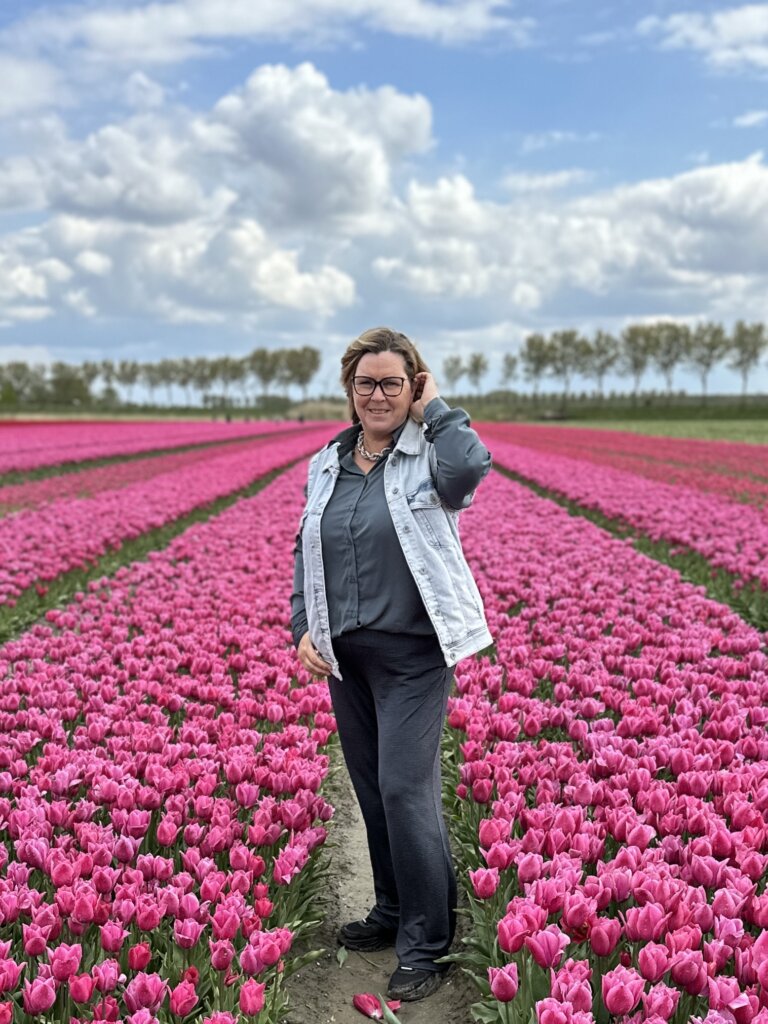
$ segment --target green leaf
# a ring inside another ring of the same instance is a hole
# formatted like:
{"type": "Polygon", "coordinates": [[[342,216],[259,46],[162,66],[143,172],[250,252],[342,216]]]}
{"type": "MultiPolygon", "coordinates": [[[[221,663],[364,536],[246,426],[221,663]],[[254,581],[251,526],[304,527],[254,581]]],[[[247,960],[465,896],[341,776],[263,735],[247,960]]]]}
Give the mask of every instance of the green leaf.
{"type": "Polygon", "coordinates": [[[377,993],[382,1009],[383,1017],[382,1015],[382,1020],[387,1022],[387,1024],[402,1024],[397,1017],[390,1009],[387,1005],[386,1000],[381,995],[377,993]]]}
{"type": "Polygon", "coordinates": [[[345,946],[341,945],[337,950],[336,957],[339,967],[343,967],[348,957],[348,951],[345,946]]]}
{"type": "Polygon", "coordinates": [[[498,1003],[494,1006],[490,1006],[482,1002],[479,1002],[472,1005],[470,1009],[473,1021],[480,1022],[480,1024],[500,1024],[500,1019],[498,1007],[498,1003]]]}

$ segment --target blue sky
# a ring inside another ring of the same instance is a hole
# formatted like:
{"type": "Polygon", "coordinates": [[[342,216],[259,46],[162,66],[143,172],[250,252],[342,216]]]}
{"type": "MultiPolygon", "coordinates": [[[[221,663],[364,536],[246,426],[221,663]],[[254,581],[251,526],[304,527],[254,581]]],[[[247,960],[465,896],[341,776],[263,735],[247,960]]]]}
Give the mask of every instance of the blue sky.
{"type": "MultiPolygon", "coordinates": [[[[385,322],[415,337],[437,374],[447,355],[486,352],[494,382],[503,359],[531,331],[621,329],[629,322],[660,318],[768,321],[768,174],[764,154],[768,132],[768,5],[701,1],[455,0],[173,0],[43,5],[30,0],[6,0],[0,18],[0,279],[0,359],[156,359],[169,355],[244,354],[255,346],[316,345],[325,353],[317,388],[335,387],[338,357],[348,340],[367,327],[385,322]]],[[[711,390],[737,390],[737,376],[722,366],[712,375],[711,390]]],[[[752,390],[768,388],[768,369],[754,374],[752,390]]],[[[681,369],[677,385],[697,388],[696,378],[681,369]]]]}

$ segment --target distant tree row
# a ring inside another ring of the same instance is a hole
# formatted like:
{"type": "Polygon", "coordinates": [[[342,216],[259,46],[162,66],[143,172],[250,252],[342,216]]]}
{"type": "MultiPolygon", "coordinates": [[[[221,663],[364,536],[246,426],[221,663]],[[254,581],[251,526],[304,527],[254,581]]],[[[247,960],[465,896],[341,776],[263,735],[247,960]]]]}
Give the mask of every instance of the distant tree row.
{"type": "Polygon", "coordinates": [[[272,350],[257,348],[246,357],[190,358],[165,359],[147,364],[131,360],[89,362],[76,365],[55,361],[50,367],[15,361],[0,366],[0,407],[88,406],[98,400],[109,404],[132,403],[137,385],[148,391],[150,404],[155,405],[158,389],[169,405],[173,404],[173,387],[181,388],[187,405],[231,404],[233,390],[237,392],[242,405],[256,405],[276,388],[286,391],[292,385],[299,386],[305,398],[308,387],[320,366],[320,352],[311,346],[272,350]]]}
{"type": "MultiPolygon", "coordinates": [[[[742,394],[746,395],[750,373],[757,368],[768,348],[768,335],[764,324],[738,321],[729,334],[719,323],[703,322],[693,328],[675,321],[658,321],[653,323],[628,325],[618,337],[599,329],[590,339],[575,330],[558,330],[547,336],[536,332],[527,336],[518,354],[504,353],[500,378],[505,388],[522,371],[523,379],[532,385],[533,393],[536,398],[543,378],[554,378],[561,382],[564,398],[569,396],[574,375],[594,381],[602,397],[605,377],[611,372],[632,378],[632,395],[637,396],[642,378],[650,368],[662,373],[668,394],[672,393],[674,372],[683,366],[698,373],[701,384],[702,396],[706,398],[709,375],[716,365],[724,362],[741,376],[742,394]]],[[[457,356],[446,357],[441,368],[448,391],[455,391],[460,380],[465,377],[478,392],[490,365],[483,353],[473,353],[465,361],[457,356]]]]}

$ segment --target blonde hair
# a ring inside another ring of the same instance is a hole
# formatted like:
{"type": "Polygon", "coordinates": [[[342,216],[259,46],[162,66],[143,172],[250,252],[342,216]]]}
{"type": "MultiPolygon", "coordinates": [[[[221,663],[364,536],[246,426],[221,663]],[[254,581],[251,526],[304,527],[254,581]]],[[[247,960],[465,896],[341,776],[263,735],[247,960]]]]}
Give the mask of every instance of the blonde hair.
{"type": "Polygon", "coordinates": [[[417,373],[430,371],[428,367],[412,341],[405,335],[386,327],[377,327],[365,331],[349,345],[341,360],[341,383],[347,395],[349,411],[353,423],[361,422],[354,408],[352,381],[360,359],[367,354],[376,354],[384,352],[392,352],[402,356],[407,377],[412,380],[417,373]]]}

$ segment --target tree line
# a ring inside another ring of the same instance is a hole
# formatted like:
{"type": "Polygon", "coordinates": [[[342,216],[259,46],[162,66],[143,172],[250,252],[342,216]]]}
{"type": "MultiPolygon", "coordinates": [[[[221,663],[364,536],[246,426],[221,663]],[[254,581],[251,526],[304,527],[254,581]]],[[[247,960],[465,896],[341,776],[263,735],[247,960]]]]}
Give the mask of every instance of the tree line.
{"type": "Polygon", "coordinates": [[[0,407],[88,406],[98,398],[105,405],[132,404],[136,386],[143,386],[149,394],[149,403],[155,406],[159,390],[169,405],[173,405],[173,386],[181,387],[188,407],[196,403],[205,407],[230,406],[235,395],[243,406],[260,405],[277,388],[285,392],[292,385],[299,386],[305,399],[308,387],[320,367],[321,353],[310,345],[299,348],[272,349],[258,348],[245,357],[179,358],[142,363],[132,360],[87,361],[78,365],[57,361],[48,366],[15,361],[0,366],[0,407]],[[101,386],[100,396],[94,394],[97,383],[101,386]]]}
{"type": "MultiPolygon", "coordinates": [[[[605,377],[611,372],[631,378],[633,396],[637,396],[643,376],[651,368],[663,375],[668,395],[672,394],[674,372],[683,367],[693,370],[700,378],[702,397],[706,398],[709,377],[714,367],[723,362],[741,376],[742,394],[746,396],[749,375],[760,363],[768,347],[765,324],[738,321],[729,333],[720,323],[703,322],[692,328],[676,321],[661,321],[628,325],[618,337],[599,329],[589,338],[572,329],[554,331],[548,335],[533,333],[526,337],[518,354],[505,353],[502,360],[501,381],[505,388],[522,372],[523,379],[532,385],[534,400],[538,397],[541,381],[548,376],[561,382],[564,399],[568,399],[574,375],[594,381],[599,395],[603,395],[605,377]]],[[[458,356],[448,356],[442,364],[443,376],[449,391],[454,391],[464,376],[478,392],[490,366],[484,353],[473,353],[465,360],[458,356]]]]}
{"type": "MultiPolygon", "coordinates": [[[[144,363],[132,360],[87,361],[78,365],[58,361],[47,366],[15,361],[0,365],[0,409],[60,407],[133,404],[136,386],[142,386],[148,394],[150,405],[156,406],[158,391],[169,406],[174,404],[173,387],[181,388],[186,404],[221,409],[236,404],[246,407],[263,407],[276,388],[286,399],[291,385],[300,388],[304,399],[321,363],[321,351],[310,346],[279,349],[255,348],[247,357],[170,358],[144,363]]],[[[536,402],[544,378],[559,380],[566,401],[575,377],[594,381],[598,395],[602,397],[605,377],[611,373],[632,379],[632,396],[638,393],[644,374],[653,369],[663,376],[668,394],[672,395],[674,372],[684,366],[698,374],[704,399],[712,370],[722,362],[741,376],[742,394],[747,394],[749,375],[759,366],[768,348],[768,335],[764,324],[738,321],[729,332],[719,323],[703,322],[694,327],[672,321],[628,325],[617,337],[600,329],[589,338],[572,329],[528,334],[517,353],[507,352],[502,355],[501,384],[506,390],[519,375],[530,385],[536,402]]],[[[450,356],[443,360],[441,384],[449,394],[456,394],[459,383],[465,378],[478,394],[490,367],[487,356],[477,351],[465,358],[450,356]]]]}

